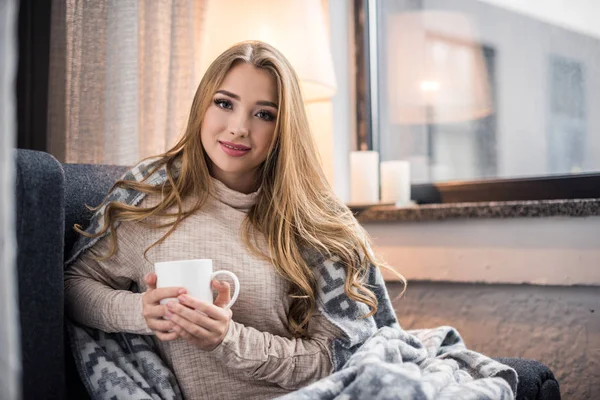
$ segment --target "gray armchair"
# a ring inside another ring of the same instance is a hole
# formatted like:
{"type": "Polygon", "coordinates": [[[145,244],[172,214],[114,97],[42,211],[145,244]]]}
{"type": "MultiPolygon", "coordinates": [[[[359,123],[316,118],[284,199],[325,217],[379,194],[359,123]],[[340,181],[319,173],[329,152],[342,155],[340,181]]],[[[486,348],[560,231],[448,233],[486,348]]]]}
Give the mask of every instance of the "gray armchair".
{"type": "MultiPolygon", "coordinates": [[[[72,228],[75,223],[85,224],[91,214],[84,205],[98,205],[115,180],[128,168],[114,166],[67,164],[62,165],[47,153],[17,149],[16,154],[17,178],[17,224],[19,307],[20,317],[23,373],[22,377],[23,399],[84,399],[88,397],[75,369],[64,327],[63,267],[65,253],[69,253],[77,236],[72,228]]],[[[536,361],[516,358],[504,358],[498,360],[517,369],[519,378],[517,399],[544,400],[560,400],[559,384],[548,367],[536,361]]]]}

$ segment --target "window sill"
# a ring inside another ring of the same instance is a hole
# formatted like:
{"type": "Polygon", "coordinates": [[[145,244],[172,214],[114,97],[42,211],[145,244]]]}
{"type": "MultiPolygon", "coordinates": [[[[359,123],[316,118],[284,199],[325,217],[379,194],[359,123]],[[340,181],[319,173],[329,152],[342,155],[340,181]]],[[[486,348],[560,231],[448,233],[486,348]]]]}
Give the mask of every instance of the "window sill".
{"type": "Polygon", "coordinates": [[[520,201],[431,204],[400,208],[395,206],[374,205],[369,207],[351,208],[360,223],[377,222],[411,222],[465,219],[494,219],[552,217],[561,216],[577,217],[600,216],[600,199],[567,199],[560,200],[520,201]]]}

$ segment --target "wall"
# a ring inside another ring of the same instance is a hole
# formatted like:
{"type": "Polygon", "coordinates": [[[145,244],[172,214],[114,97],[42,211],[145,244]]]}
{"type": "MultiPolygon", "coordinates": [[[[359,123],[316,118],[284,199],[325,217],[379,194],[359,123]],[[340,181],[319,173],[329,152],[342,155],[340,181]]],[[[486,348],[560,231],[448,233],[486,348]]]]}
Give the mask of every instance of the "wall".
{"type": "MultiPolygon", "coordinates": [[[[564,399],[590,399],[600,390],[600,217],[582,218],[520,218],[501,220],[481,219],[410,223],[364,223],[373,240],[375,252],[409,280],[406,296],[394,302],[401,325],[406,329],[451,325],[458,329],[469,348],[491,356],[521,357],[539,360],[551,368],[559,381],[564,399]]],[[[399,296],[401,284],[391,281],[392,275],[386,274],[391,297],[399,296]]]]}
{"type": "Polygon", "coordinates": [[[587,217],[579,218],[556,217],[546,218],[480,219],[406,223],[365,223],[365,227],[373,239],[375,249],[389,264],[393,266],[408,279],[440,281],[557,285],[600,285],[600,217],[587,217]]]}
{"type": "MultiPolygon", "coordinates": [[[[406,329],[428,328],[443,325],[451,325],[458,329],[469,348],[493,357],[521,357],[541,361],[552,369],[561,387],[562,399],[594,399],[600,397],[600,292],[599,288],[516,285],[496,285],[422,282],[411,282],[404,297],[393,303],[402,327],[406,329]]],[[[388,283],[390,296],[397,297],[401,289],[399,283],[388,283]]]]}

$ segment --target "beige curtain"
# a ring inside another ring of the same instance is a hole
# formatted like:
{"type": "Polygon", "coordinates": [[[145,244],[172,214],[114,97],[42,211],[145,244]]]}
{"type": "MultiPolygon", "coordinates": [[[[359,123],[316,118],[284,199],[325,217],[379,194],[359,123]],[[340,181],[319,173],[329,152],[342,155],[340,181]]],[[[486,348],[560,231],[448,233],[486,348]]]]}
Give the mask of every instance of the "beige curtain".
{"type": "Polygon", "coordinates": [[[17,10],[18,2],[13,0],[0,1],[0,61],[0,120],[0,322],[0,398],[8,400],[19,400],[21,389],[21,366],[18,313],[16,265],[16,243],[14,219],[16,213],[14,182],[15,171],[13,150],[16,140],[16,100],[14,83],[16,79],[17,57],[17,10]]]}
{"type": "Polygon", "coordinates": [[[198,58],[204,0],[53,0],[49,102],[49,151],[61,161],[73,163],[95,163],[131,165],[141,158],[163,152],[174,143],[183,133],[194,93],[200,79],[198,58]]]}

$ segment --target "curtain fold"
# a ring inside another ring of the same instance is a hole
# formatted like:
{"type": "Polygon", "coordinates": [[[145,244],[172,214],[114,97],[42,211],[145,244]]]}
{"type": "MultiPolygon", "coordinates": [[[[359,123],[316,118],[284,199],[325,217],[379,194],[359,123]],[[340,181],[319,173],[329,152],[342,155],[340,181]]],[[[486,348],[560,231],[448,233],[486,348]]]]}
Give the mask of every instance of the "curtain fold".
{"type": "Polygon", "coordinates": [[[16,31],[17,5],[15,0],[5,0],[0,2],[0,61],[0,120],[0,322],[0,377],[0,397],[9,400],[19,400],[21,391],[21,377],[19,332],[17,306],[16,248],[15,227],[14,221],[15,215],[15,169],[13,149],[15,145],[16,131],[16,103],[15,87],[17,60],[16,48],[17,44],[16,31]]]}
{"type": "Polygon", "coordinates": [[[52,31],[49,122],[49,151],[62,162],[131,165],[141,158],[163,152],[173,145],[183,133],[194,94],[200,79],[198,58],[204,0],[164,0],[148,1],[126,0],[55,0],[52,13],[52,31]]]}

